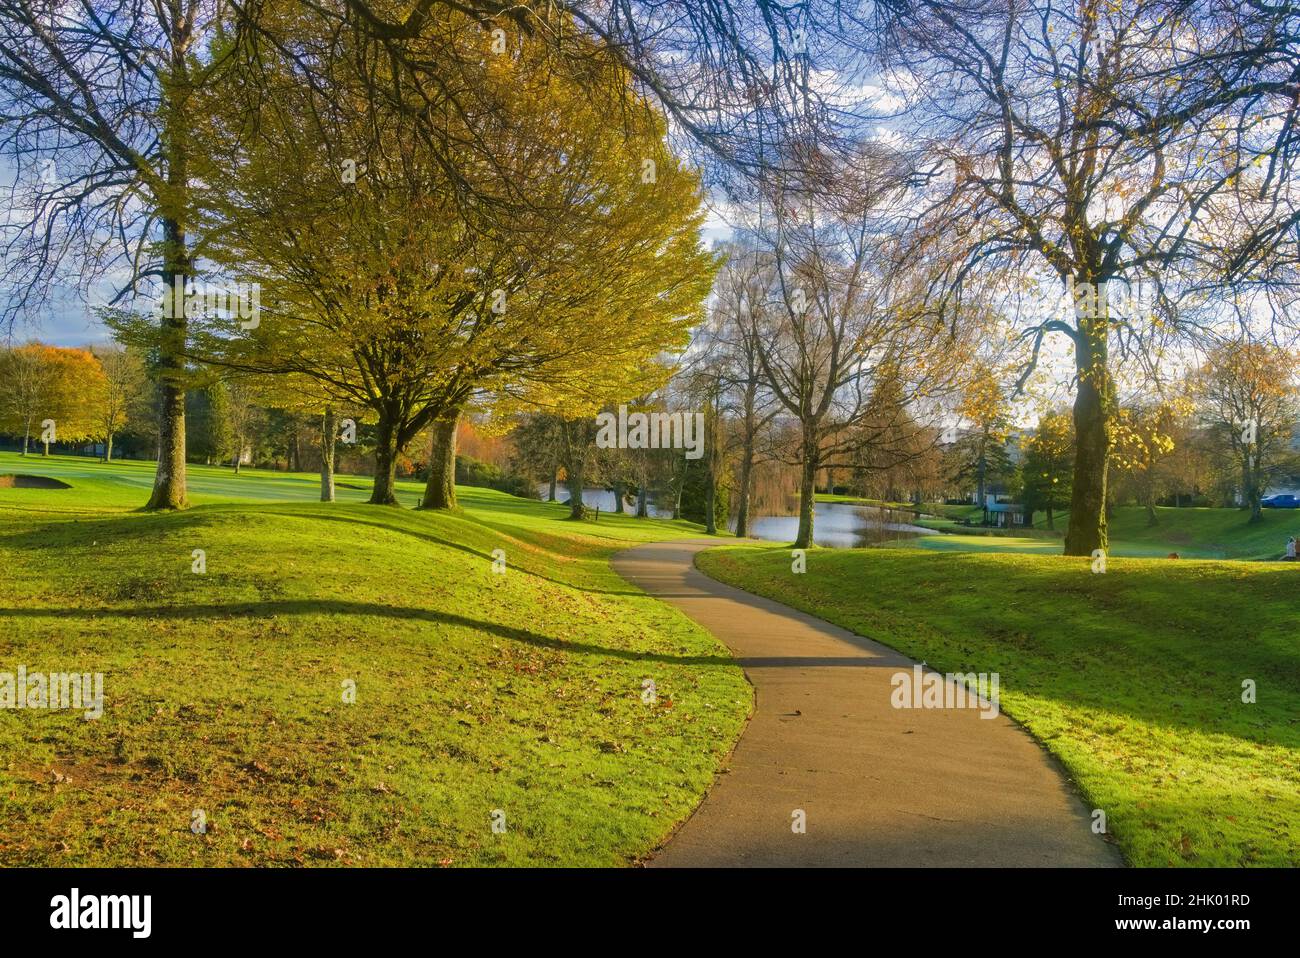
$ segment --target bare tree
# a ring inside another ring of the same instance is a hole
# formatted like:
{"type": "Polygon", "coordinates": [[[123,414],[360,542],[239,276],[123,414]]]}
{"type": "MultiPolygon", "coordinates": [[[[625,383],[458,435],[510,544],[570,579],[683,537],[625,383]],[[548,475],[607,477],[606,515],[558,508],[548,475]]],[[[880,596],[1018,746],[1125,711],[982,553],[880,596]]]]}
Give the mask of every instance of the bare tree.
{"type": "Polygon", "coordinates": [[[114,437],[125,425],[129,409],[144,392],[146,375],[143,361],[137,353],[124,347],[92,348],[103,370],[105,379],[104,388],[98,402],[98,423],[100,434],[105,446],[104,461],[111,462],[114,437]]]}
{"type": "MultiPolygon", "coordinates": [[[[145,282],[158,279],[168,290],[191,274],[193,268],[191,185],[197,96],[227,62],[225,54],[212,55],[206,43],[221,30],[219,0],[84,0],[70,5],[51,0],[0,0],[0,152],[12,159],[16,173],[9,199],[17,217],[4,226],[0,255],[10,270],[9,295],[2,314],[9,320],[40,309],[62,282],[75,281],[86,292],[101,279],[114,287],[109,300],[115,304],[145,293],[145,282]]],[[[169,310],[160,318],[156,369],[161,389],[160,443],[156,477],[148,509],[182,508],[186,503],[184,350],[186,333],[184,310],[169,310]]]]}
{"type": "Polygon", "coordinates": [[[1117,408],[1111,351],[1136,352],[1172,327],[1192,328],[1196,312],[1171,306],[1190,291],[1220,283],[1280,239],[1279,225],[1296,222],[1297,206],[1289,183],[1296,157],[1296,121],[1300,104],[1300,65],[1290,5],[1142,0],[1120,4],[1102,1],[987,0],[957,6],[941,2],[914,3],[893,18],[891,67],[915,80],[909,130],[918,146],[940,159],[931,169],[940,199],[930,210],[935,231],[950,236],[963,255],[944,281],[950,295],[1000,270],[1040,273],[1064,283],[1073,300],[1069,315],[1039,314],[1022,326],[1031,355],[1019,384],[1025,384],[1047,335],[1064,335],[1074,350],[1076,455],[1066,554],[1085,555],[1107,546],[1106,506],[1111,427],[1117,408]],[[1115,294],[1146,283],[1153,308],[1116,309],[1115,294]]]}
{"type": "Polygon", "coordinates": [[[783,408],[765,385],[758,326],[752,320],[753,311],[763,308],[774,281],[774,258],[757,247],[749,248],[736,242],[726,251],[727,261],[717,283],[709,323],[698,332],[696,348],[715,369],[719,387],[718,396],[722,419],[718,433],[727,454],[736,461],[735,535],[747,536],[754,467],[773,453],[765,439],[770,424],[783,408]]]}
{"type": "Polygon", "coordinates": [[[783,187],[774,192],[772,224],[766,237],[772,256],[774,283],[762,308],[751,313],[765,385],[800,427],[795,459],[802,467],[797,548],[812,543],[815,479],[822,468],[847,464],[847,454],[865,444],[890,444],[899,456],[910,456],[916,445],[899,442],[898,424],[917,421],[910,411],[949,387],[960,349],[938,315],[920,308],[915,277],[917,248],[901,240],[898,168],[890,154],[865,152],[851,169],[837,164],[814,175],[816,189],[783,187]]]}

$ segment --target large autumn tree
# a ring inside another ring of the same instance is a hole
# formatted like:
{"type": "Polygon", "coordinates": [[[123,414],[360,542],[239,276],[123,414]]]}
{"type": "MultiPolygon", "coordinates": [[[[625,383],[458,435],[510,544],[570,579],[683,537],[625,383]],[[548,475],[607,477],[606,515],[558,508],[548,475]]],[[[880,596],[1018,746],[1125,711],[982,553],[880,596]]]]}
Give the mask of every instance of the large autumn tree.
{"type": "Polygon", "coordinates": [[[509,409],[530,406],[588,416],[624,388],[633,393],[666,373],[658,354],[683,345],[712,279],[713,261],[699,246],[701,212],[698,180],[665,147],[665,120],[632,92],[623,73],[593,53],[592,68],[608,71],[607,81],[586,89],[552,68],[544,46],[517,35],[502,49],[499,37],[458,15],[448,14],[435,43],[456,53],[441,85],[410,91],[419,101],[444,103],[435,123],[438,149],[427,143],[431,124],[364,94],[377,80],[337,65],[329,97],[320,97],[288,56],[252,84],[222,91],[228,110],[214,104],[216,140],[240,144],[214,170],[204,205],[211,210],[212,256],[228,277],[260,284],[262,309],[258,325],[244,329],[230,317],[206,316],[196,337],[194,356],[241,370],[312,378],[334,401],[368,407],[377,422],[376,480],[371,502],[393,505],[396,457],[420,431],[433,424],[441,439],[426,505],[451,506],[450,455],[457,417],[471,400],[509,409]]]}
{"type": "MultiPolygon", "coordinates": [[[[33,343],[0,352],[0,431],[23,436],[23,455],[27,453],[32,436],[50,435],[41,425],[47,421],[53,424],[52,441],[75,441],[98,437],[98,412],[107,384],[99,361],[88,351],[33,343]]],[[[44,452],[48,454],[50,439],[44,442],[44,452]]]]}

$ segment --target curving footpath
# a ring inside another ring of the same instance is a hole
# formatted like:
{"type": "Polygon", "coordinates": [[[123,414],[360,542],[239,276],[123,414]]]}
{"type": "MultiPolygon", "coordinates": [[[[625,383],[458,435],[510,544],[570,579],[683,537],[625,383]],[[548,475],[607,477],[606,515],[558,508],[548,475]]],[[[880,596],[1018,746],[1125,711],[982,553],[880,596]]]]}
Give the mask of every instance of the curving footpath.
{"type": "Polygon", "coordinates": [[[661,866],[1121,866],[1116,849],[1090,831],[1091,815],[1044,750],[1005,716],[982,720],[979,709],[894,709],[891,704],[891,675],[912,669],[913,661],[886,647],[778,603],[717,582],[694,568],[694,555],[718,540],[652,543],[619,553],[613,566],[625,579],[678,607],[731,648],[756,690],[755,711],[729,763],[700,807],[648,864],[661,866]],[[793,830],[796,810],[804,812],[805,833],[793,830]]]}

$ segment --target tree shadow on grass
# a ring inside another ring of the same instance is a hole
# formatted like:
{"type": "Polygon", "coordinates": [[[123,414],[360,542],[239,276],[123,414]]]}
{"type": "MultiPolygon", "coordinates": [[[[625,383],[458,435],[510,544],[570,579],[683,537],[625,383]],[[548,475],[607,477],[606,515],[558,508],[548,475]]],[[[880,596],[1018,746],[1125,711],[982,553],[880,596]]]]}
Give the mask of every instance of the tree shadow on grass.
{"type": "MultiPolygon", "coordinates": [[[[414,538],[438,546],[459,551],[488,563],[494,559],[490,552],[418,529],[400,521],[384,521],[388,515],[395,520],[418,513],[408,510],[384,512],[384,507],[374,507],[375,518],[357,516],[350,512],[323,511],[318,504],[288,503],[221,503],[200,506],[181,512],[143,512],[47,523],[35,528],[27,528],[0,539],[6,548],[33,550],[89,545],[93,542],[138,540],[208,526],[225,513],[256,513],[289,518],[361,525],[414,538]]],[[[514,564],[511,570],[564,587],[595,594],[637,597],[645,594],[632,589],[600,588],[566,581],[514,564]]],[[[516,537],[527,536],[529,544],[554,552],[561,552],[565,539],[527,530],[496,529],[476,519],[466,518],[467,522],[482,526],[486,535],[496,531],[516,537]],[[541,543],[529,541],[536,536],[545,540],[541,543]]]]}
{"type": "Polygon", "coordinates": [[[525,629],[437,610],[320,598],[221,604],[189,604],[169,606],[140,606],[122,609],[34,608],[0,608],[0,618],[93,618],[198,619],[266,618],[297,615],[366,616],[425,622],[474,630],[545,649],[634,661],[643,661],[686,666],[736,666],[735,660],[726,655],[693,655],[683,656],[608,647],[593,643],[563,640],[525,629]]]}
{"type": "MultiPolygon", "coordinates": [[[[999,672],[1004,709],[1024,724],[1032,724],[1041,707],[1019,712],[1010,706],[1019,693],[1085,713],[1106,715],[1098,724],[1123,729],[1128,718],[1148,724],[1154,732],[1177,730],[1300,751],[1300,729],[1295,703],[1300,700],[1300,654],[1288,626],[1288,584],[1256,577],[1244,582],[1228,567],[1218,574],[1231,578],[1231,587],[1205,590],[1203,575],[1137,577],[1072,575],[1055,564],[1018,568],[1014,575],[973,575],[984,566],[978,556],[943,555],[943,565],[902,556],[827,556],[828,563],[841,563],[853,573],[802,597],[768,576],[785,565],[755,566],[749,584],[759,596],[816,617],[915,659],[926,659],[937,672],[999,672]],[[917,565],[908,582],[901,584],[884,573],[873,582],[872,561],[884,568],[917,565]],[[1247,706],[1240,698],[1243,678],[1253,678],[1270,694],[1247,706]]],[[[712,569],[725,584],[733,578],[724,565],[712,569]]]]}
{"type": "Polygon", "coordinates": [[[55,547],[87,547],[125,541],[135,541],[203,528],[212,524],[220,509],[212,506],[198,506],[182,511],[152,511],[136,510],[128,512],[94,513],[61,513],[65,518],[44,521],[39,525],[25,525],[0,537],[0,544],[9,549],[33,551],[47,551],[55,547]]]}
{"type": "MultiPolygon", "coordinates": [[[[426,532],[396,524],[375,521],[342,514],[312,514],[311,519],[322,518],[328,521],[358,524],[378,528],[418,539],[436,545],[460,551],[489,563],[494,560],[491,553],[426,532]]],[[[511,570],[564,587],[595,594],[630,596],[645,596],[643,592],[632,590],[608,589],[582,585],[548,576],[535,570],[512,564],[511,570]]],[[[522,531],[507,528],[498,530],[518,539],[522,531]]],[[[554,553],[560,550],[547,543],[543,544],[529,542],[554,553]]],[[[541,534],[547,539],[553,539],[556,545],[562,545],[565,541],[560,537],[552,537],[541,534]]],[[[483,525],[486,533],[491,527],[470,518],[469,521],[483,525]]]]}

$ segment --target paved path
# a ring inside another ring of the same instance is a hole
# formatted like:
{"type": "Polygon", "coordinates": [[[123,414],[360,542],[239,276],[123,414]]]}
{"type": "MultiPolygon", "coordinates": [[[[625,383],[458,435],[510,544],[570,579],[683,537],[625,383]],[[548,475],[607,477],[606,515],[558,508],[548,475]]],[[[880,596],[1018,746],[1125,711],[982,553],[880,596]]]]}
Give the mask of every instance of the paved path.
{"type": "Polygon", "coordinates": [[[1113,847],[1091,833],[1089,813],[1044,751],[1005,716],[982,720],[978,709],[894,709],[890,703],[892,675],[915,664],[893,650],[785,606],[714,581],[693,567],[694,554],[717,541],[651,543],[618,554],[613,565],[623,577],[678,607],[731,648],[756,689],[756,710],[730,761],[701,806],[649,864],[664,866],[1111,866],[1123,863],[1113,847]],[[806,833],[792,831],[794,810],[806,813],[806,833]]]}

